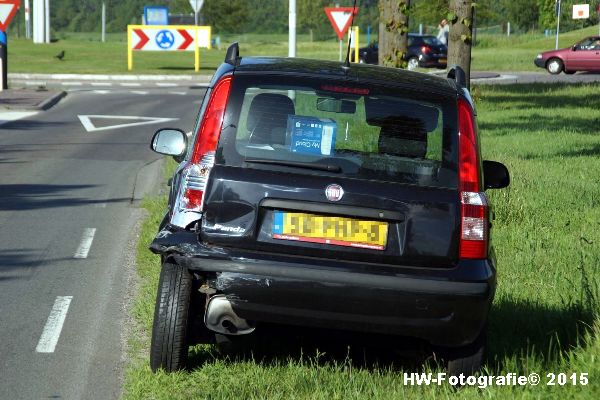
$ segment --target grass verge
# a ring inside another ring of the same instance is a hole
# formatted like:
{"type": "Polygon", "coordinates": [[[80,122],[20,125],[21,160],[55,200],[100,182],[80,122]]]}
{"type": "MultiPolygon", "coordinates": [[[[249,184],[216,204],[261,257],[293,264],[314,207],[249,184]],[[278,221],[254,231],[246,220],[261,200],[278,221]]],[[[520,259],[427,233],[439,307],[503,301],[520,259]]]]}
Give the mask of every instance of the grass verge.
{"type": "MultiPolygon", "coordinates": [[[[36,44],[24,39],[11,39],[9,46],[8,68],[10,72],[38,73],[123,74],[131,73],[140,74],[169,74],[194,73],[194,60],[192,52],[134,52],[134,68],[132,72],[127,71],[127,51],[126,34],[111,34],[105,44],[93,39],[90,34],[76,34],[62,33],[57,42],[49,44],[36,44]],[[54,57],[62,51],[66,51],[64,59],[60,60],[54,57]]],[[[536,34],[506,36],[483,34],[478,36],[479,45],[473,48],[472,71],[542,71],[533,65],[533,61],[537,53],[554,48],[554,38],[536,34]]],[[[226,45],[235,41],[239,41],[242,56],[255,55],[288,56],[288,37],[284,34],[221,35],[222,49],[200,50],[201,74],[212,74],[224,58],[226,45]]],[[[339,42],[334,38],[323,41],[311,41],[308,35],[298,35],[297,52],[298,57],[328,60],[337,60],[339,56],[339,42]]],[[[586,36],[597,34],[597,26],[561,34],[560,47],[567,47],[586,36]]]]}
{"type": "Polygon", "coordinates": [[[496,376],[512,373],[527,375],[534,372],[541,376],[539,386],[465,387],[457,393],[447,385],[419,386],[404,385],[403,372],[439,372],[434,365],[415,365],[376,354],[373,360],[368,351],[361,353],[350,346],[341,352],[298,346],[299,351],[275,348],[270,355],[226,357],[204,345],[191,349],[191,370],[173,374],[151,373],[148,363],[149,338],[159,267],[158,258],[147,251],[163,212],[165,198],[148,199],[144,204],[150,215],[143,227],[137,258],[141,285],[133,312],[139,328],[137,336],[131,339],[132,361],[126,372],[124,399],[173,399],[202,398],[336,399],[459,398],[472,399],[501,397],[524,399],[555,398],[600,398],[600,323],[598,319],[600,284],[598,270],[600,263],[600,190],[597,183],[600,160],[599,84],[567,86],[563,85],[534,84],[530,85],[474,87],[473,92],[477,102],[484,157],[504,162],[511,171],[512,183],[508,189],[489,192],[495,207],[494,240],[498,258],[498,288],[490,320],[490,341],[485,373],[496,376]],[[589,383],[583,387],[580,380],[582,373],[587,373],[589,383]],[[546,385],[550,378],[555,373],[554,385],[546,385]],[[563,383],[560,373],[566,374],[567,382],[563,383]],[[576,373],[576,386],[572,382],[572,373],[576,373]]]}

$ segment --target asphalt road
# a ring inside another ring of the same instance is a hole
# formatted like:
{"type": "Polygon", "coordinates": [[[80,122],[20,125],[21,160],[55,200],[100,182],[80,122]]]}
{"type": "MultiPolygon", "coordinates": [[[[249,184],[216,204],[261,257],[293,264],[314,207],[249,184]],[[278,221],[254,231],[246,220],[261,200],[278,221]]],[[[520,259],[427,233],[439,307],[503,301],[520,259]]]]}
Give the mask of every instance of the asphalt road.
{"type": "Polygon", "coordinates": [[[123,362],[123,332],[127,293],[132,284],[134,253],[138,225],[143,216],[137,200],[156,185],[163,185],[160,157],[149,150],[150,139],[155,129],[168,126],[190,131],[205,89],[183,85],[176,88],[139,87],[134,90],[124,88],[84,89],[72,91],[53,109],[0,125],[0,399],[80,399],[107,399],[119,397],[123,362]],[[157,123],[136,117],[174,119],[157,123]],[[117,126],[138,123],[146,125],[117,126]]]}

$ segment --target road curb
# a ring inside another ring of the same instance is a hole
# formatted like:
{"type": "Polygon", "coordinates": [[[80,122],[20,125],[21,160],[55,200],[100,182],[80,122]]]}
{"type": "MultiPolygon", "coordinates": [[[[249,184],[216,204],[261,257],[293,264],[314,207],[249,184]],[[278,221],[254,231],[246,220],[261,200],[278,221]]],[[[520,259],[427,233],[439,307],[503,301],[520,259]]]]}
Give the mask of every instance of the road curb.
{"type": "Polygon", "coordinates": [[[37,109],[44,110],[44,111],[49,109],[53,106],[57,104],[62,98],[66,97],[67,93],[66,91],[61,91],[43,101],[37,105],[37,109]]]}

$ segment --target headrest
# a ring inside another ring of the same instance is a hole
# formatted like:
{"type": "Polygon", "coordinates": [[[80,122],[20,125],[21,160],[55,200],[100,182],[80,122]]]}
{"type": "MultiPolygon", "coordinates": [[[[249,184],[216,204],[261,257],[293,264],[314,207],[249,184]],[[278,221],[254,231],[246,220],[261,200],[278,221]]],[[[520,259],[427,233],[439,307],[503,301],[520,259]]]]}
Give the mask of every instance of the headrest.
{"type": "Polygon", "coordinates": [[[408,118],[420,120],[423,127],[427,132],[432,132],[437,128],[439,116],[439,112],[438,108],[410,101],[406,101],[366,97],[365,102],[366,120],[369,125],[380,126],[388,125],[389,119],[408,118]]]}
{"type": "Polygon", "coordinates": [[[287,127],[287,114],[295,114],[295,109],[293,101],[288,97],[282,94],[266,93],[261,93],[254,97],[250,106],[247,121],[247,127],[249,131],[255,130],[260,123],[261,126],[270,125],[268,126],[287,127]]]}

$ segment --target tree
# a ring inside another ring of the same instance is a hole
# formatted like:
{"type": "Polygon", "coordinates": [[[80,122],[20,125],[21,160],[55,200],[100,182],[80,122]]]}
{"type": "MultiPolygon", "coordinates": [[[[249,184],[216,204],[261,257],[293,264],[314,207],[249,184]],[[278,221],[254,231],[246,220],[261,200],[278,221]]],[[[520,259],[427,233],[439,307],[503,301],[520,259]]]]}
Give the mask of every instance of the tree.
{"type": "Polygon", "coordinates": [[[472,0],[450,0],[450,10],[448,14],[447,19],[450,24],[449,38],[448,43],[448,66],[459,65],[465,72],[467,80],[467,87],[470,87],[471,51],[472,39],[473,7],[472,0]]]}
{"type": "Polygon", "coordinates": [[[408,13],[410,6],[410,0],[380,0],[379,5],[380,11],[379,34],[379,43],[378,60],[380,65],[396,67],[406,67],[406,62],[405,57],[407,53],[408,45],[408,13]]]}

